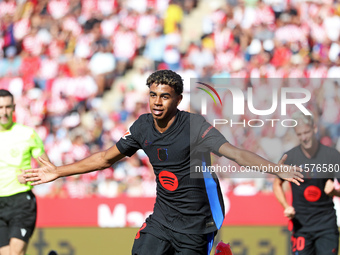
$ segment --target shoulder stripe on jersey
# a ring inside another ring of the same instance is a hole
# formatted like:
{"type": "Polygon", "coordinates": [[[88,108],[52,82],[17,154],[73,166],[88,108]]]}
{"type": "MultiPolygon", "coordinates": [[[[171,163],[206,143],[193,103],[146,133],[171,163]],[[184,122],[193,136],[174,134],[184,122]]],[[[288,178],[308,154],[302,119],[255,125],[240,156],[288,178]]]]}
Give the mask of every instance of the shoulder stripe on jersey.
{"type": "Polygon", "coordinates": [[[130,135],[131,135],[130,129],[121,137],[126,140],[126,137],[130,135]]]}

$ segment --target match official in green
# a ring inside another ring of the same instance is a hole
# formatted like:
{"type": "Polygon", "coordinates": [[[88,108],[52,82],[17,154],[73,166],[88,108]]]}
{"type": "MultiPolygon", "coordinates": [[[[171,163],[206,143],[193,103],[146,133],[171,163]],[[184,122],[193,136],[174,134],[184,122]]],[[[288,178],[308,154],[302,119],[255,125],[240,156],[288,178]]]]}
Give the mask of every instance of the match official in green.
{"type": "Polygon", "coordinates": [[[35,196],[32,192],[32,187],[22,176],[22,171],[31,168],[31,158],[36,158],[40,156],[46,160],[49,161],[44,149],[42,140],[38,136],[36,132],[32,128],[13,122],[13,113],[15,109],[15,105],[13,95],[7,90],[0,89],[0,255],[25,255],[29,240],[33,233],[36,222],[37,209],[35,196]]]}

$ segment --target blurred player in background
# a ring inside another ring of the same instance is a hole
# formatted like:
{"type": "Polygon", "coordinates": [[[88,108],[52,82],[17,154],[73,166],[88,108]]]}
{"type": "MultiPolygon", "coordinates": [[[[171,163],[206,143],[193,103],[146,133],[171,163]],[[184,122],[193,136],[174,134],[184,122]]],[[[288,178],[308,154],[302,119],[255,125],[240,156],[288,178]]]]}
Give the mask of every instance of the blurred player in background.
{"type": "Polygon", "coordinates": [[[295,129],[296,134],[299,140],[300,144],[286,153],[288,157],[284,164],[301,166],[305,171],[305,181],[299,186],[295,185],[291,185],[293,198],[293,202],[292,206],[288,204],[284,193],[283,186],[284,180],[278,178],[274,179],[273,190],[278,200],[284,209],[284,215],[289,219],[293,225],[291,242],[292,246],[292,254],[297,255],[325,255],[338,254],[338,246],[339,236],[335,210],[332,198],[335,196],[340,196],[340,190],[335,189],[333,174],[340,165],[340,153],[335,149],[322,145],[316,137],[317,129],[312,116],[307,116],[301,113],[294,113],[292,117],[298,123],[295,129]],[[330,172],[328,173],[320,173],[320,170],[330,172]]]}
{"type": "Polygon", "coordinates": [[[32,186],[25,181],[22,175],[22,170],[31,168],[31,157],[36,158],[40,156],[47,162],[50,162],[44,151],[43,142],[32,128],[13,122],[13,113],[15,109],[15,105],[13,95],[7,90],[0,89],[0,185],[0,255],[24,255],[27,249],[29,240],[34,231],[36,220],[36,202],[35,197],[31,190],[32,186]]]}
{"type": "MultiPolygon", "coordinates": [[[[137,119],[117,144],[107,150],[96,153],[87,158],[72,164],[57,167],[50,163],[42,160],[45,166],[41,168],[28,170],[25,175],[26,181],[33,181],[34,185],[52,181],[60,177],[91,172],[97,170],[105,169],[126,156],[131,156],[141,148],[145,151],[153,167],[157,184],[157,195],[153,213],[148,217],[136,236],[132,251],[134,255],[164,254],[205,255],[210,253],[215,235],[222,224],[224,217],[224,206],[219,183],[215,172],[204,171],[198,172],[196,178],[191,177],[191,166],[211,166],[210,156],[211,152],[231,159],[243,166],[255,166],[260,170],[263,165],[276,167],[277,165],[266,160],[251,152],[239,149],[228,143],[222,134],[207,122],[202,116],[178,110],[178,106],[182,100],[183,84],[182,78],[175,72],[168,70],[159,70],[149,76],[146,83],[149,88],[149,105],[151,113],[142,115],[137,119]]],[[[294,168],[285,166],[288,172],[284,173],[283,168],[277,175],[298,185],[303,175],[294,168]]]]}

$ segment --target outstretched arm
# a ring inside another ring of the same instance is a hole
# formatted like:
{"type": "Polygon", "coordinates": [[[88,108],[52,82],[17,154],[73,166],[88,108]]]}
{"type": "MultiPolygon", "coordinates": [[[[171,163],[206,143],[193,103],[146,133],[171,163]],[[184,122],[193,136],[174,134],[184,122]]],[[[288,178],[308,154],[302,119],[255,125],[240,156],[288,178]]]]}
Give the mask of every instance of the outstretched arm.
{"type": "Polygon", "coordinates": [[[224,143],[219,149],[219,153],[224,156],[234,161],[241,166],[250,167],[258,171],[274,174],[288,181],[293,182],[298,185],[301,183],[298,182],[303,182],[303,176],[301,173],[302,169],[301,168],[285,165],[283,163],[287,157],[286,155],[280,160],[279,164],[273,163],[261,157],[256,154],[246,150],[240,149],[234,146],[229,143],[224,143]]]}
{"type": "MultiPolygon", "coordinates": [[[[50,160],[47,155],[48,154],[44,153],[39,157],[45,160],[46,161],[50,162],[50,160]]],[[[37,161],[40,166],[44,166],[43,165],[38,159],[37,161]]]]}
{"type": "MultiPolygon", "coordinates": [[[[20,173],[17,177],[18,181],[22,184],[26,184],[27,182],[24,176],[25,172],[25,170],[21,170],[21,175],[20,173]]],[[[46,153],[44,153],[39,157],[48,162],[50,162],[50,161],[46,153]]],[[[38,164],[41,166],[42,166],[44,165],[40,162],[42,161],[37,160],[38,164]]]]}
{"type": "Polygon", "coordinates": [[[50,162],[40,157],[39,160],[44,167],[33,169],[25,170],[24,178],[28,181],[32,182],[31,185],[36,185],[52,181],[58,178],[72,175],[79,174],[87,173],[92,171],[101,170],[109,167],[116,162],[121,159],[125,157],[118,149],[116,146],[112,146],[107,150],[95,153],[86,158],[74,163],[58,167],[54,165],[50,162]]]}

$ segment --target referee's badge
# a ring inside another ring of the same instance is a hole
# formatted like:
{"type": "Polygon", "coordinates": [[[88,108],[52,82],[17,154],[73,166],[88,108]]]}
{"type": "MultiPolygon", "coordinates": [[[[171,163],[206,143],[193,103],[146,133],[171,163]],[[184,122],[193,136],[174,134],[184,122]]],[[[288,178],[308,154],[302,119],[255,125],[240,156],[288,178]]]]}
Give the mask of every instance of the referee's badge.
{"type": "Polygon", "coordinates": [[[27,232],[27,230],[23,228],[20,229],[22,237],[26,237],[25,236],[27,232]]]}

